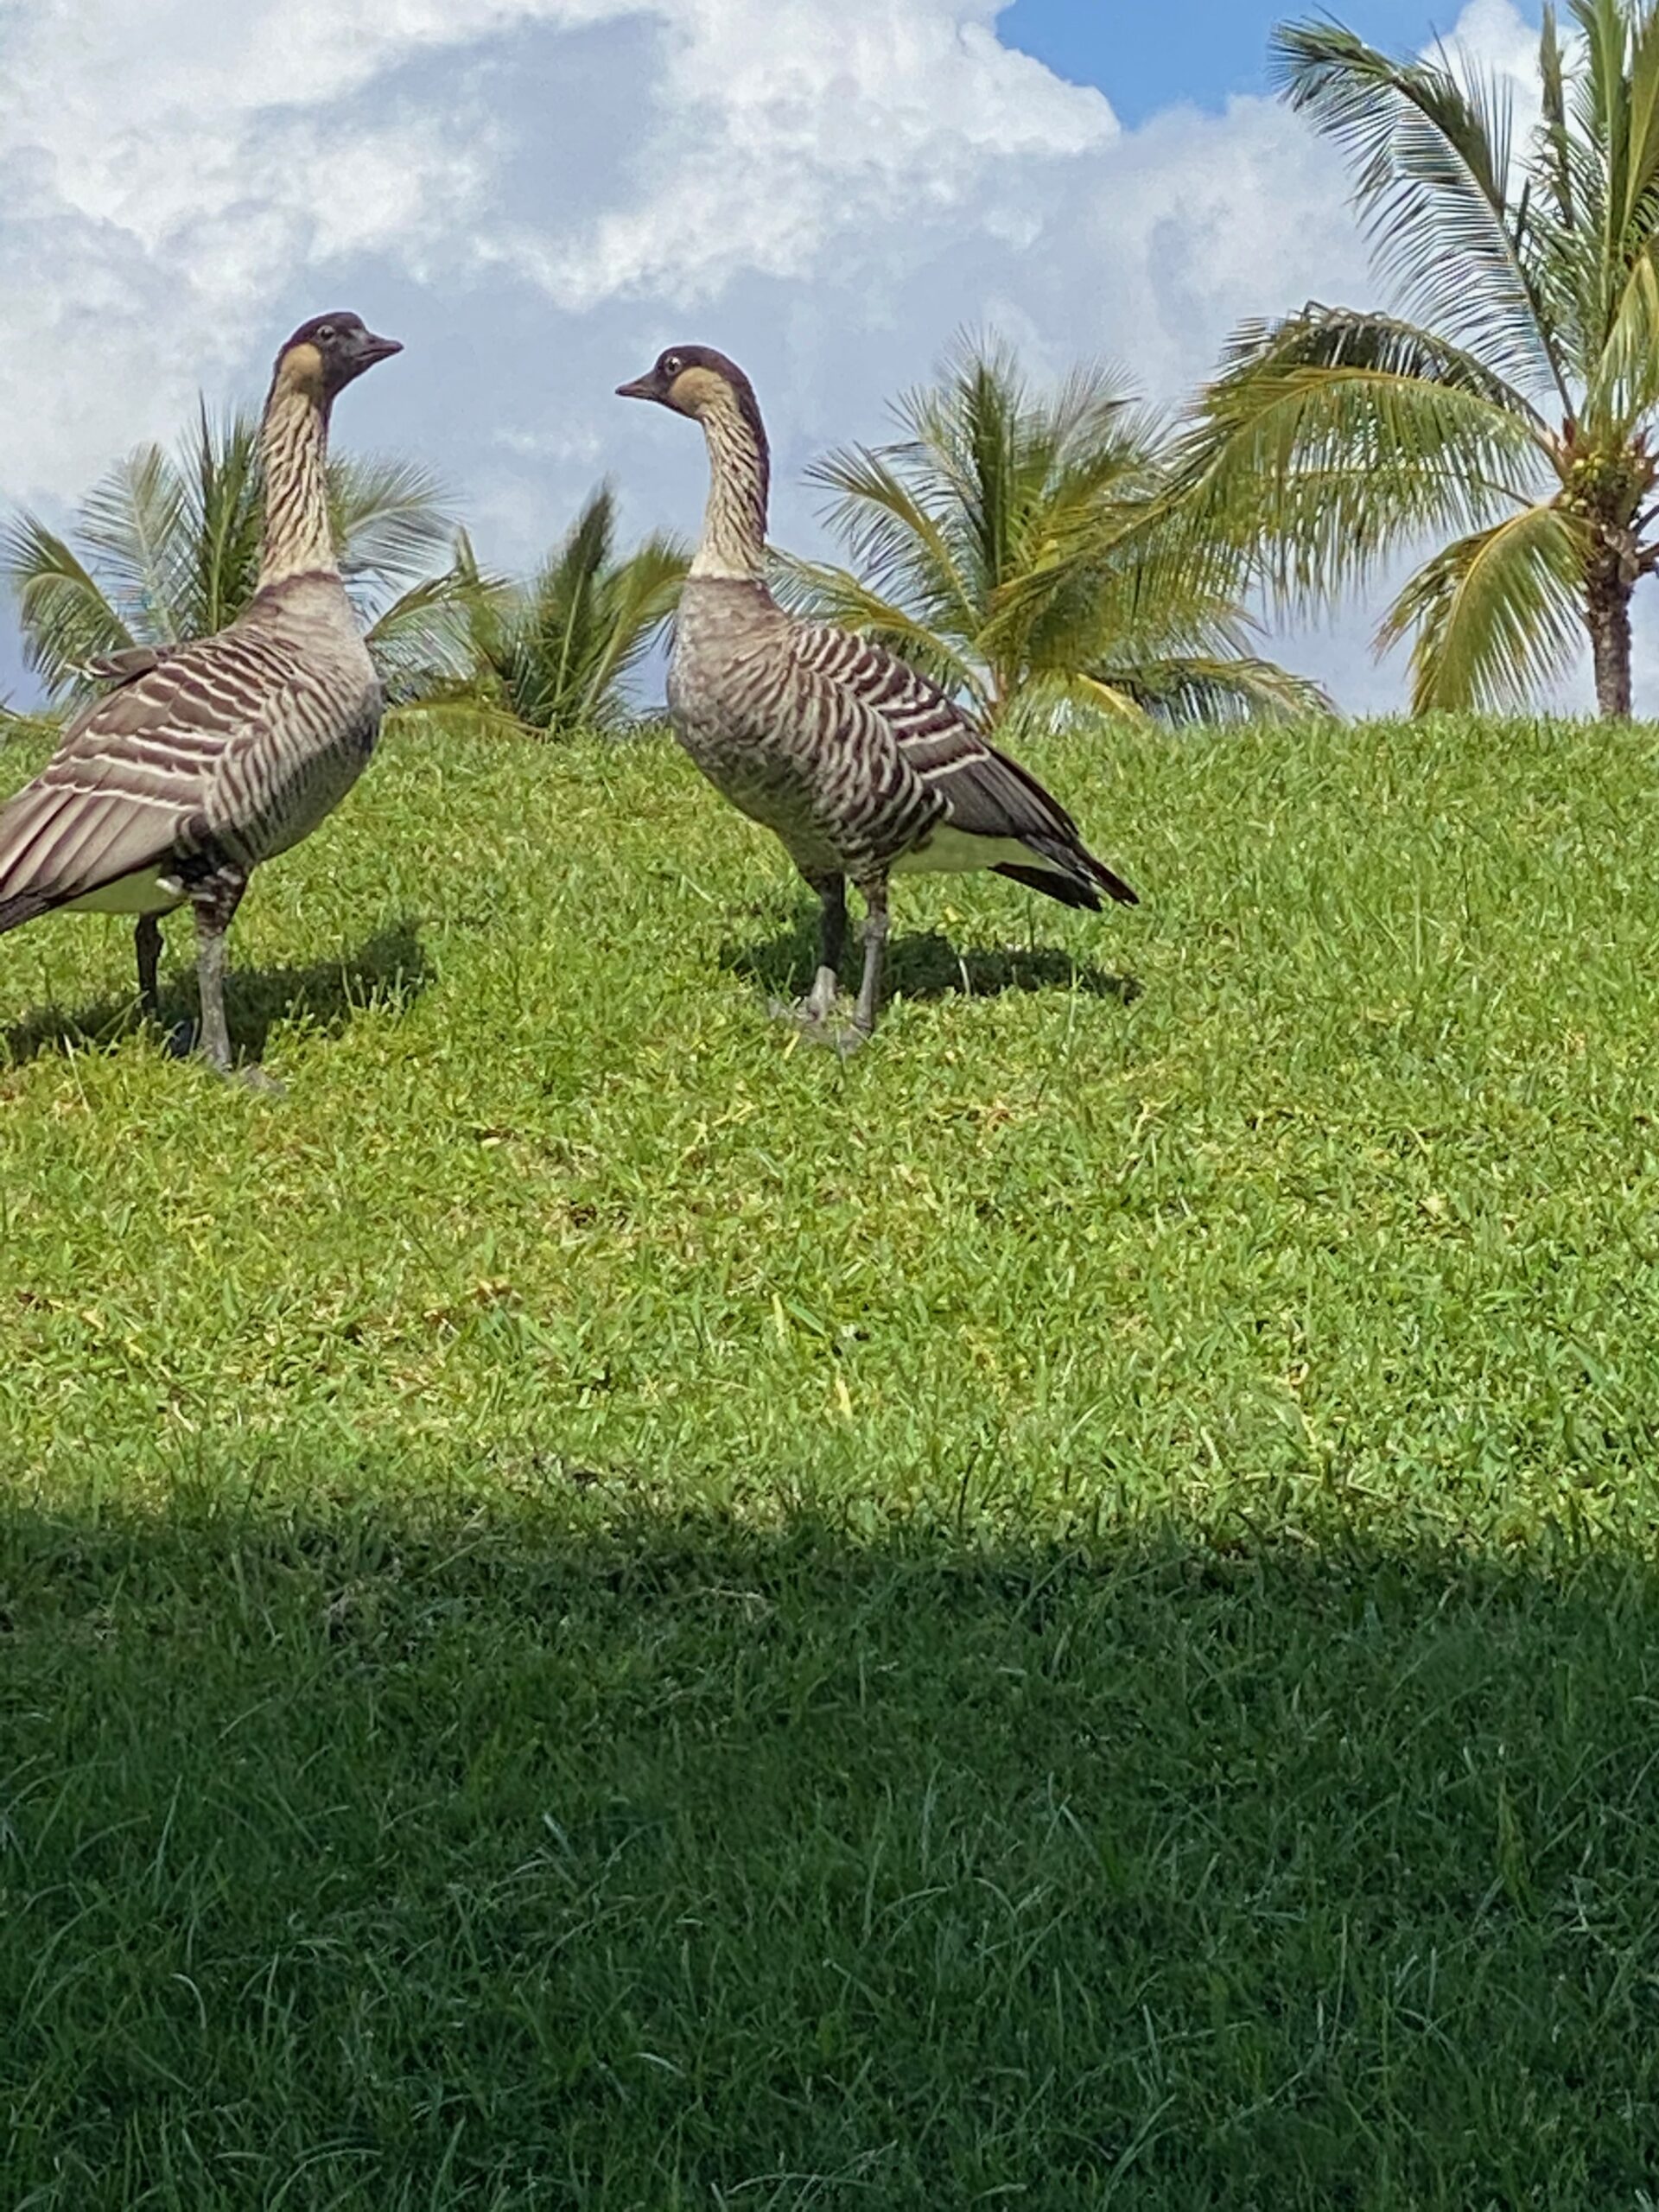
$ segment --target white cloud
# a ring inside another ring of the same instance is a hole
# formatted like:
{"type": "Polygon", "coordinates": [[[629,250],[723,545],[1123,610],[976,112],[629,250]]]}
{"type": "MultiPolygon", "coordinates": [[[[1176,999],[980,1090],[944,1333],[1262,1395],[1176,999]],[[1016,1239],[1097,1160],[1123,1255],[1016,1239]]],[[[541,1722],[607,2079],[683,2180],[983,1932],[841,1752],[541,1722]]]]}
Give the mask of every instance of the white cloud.
{"type": "Polygon", "coordinates": [[[989,28],[943,0],[686,0],[665,14],[653,103],[657,127],[636,163],[639,181],[624,205],[606,211],[575,239],[519,227],[501,250],[541,282],[560,305],[578,312],[617,296],[655,296],[690,306],[710,300],[740,272],[808,281],[838,241],[930,225],[970,204],[993,236],[1007,225],[993,189],[1001,168],[1065,163],[1112,141],[1117,124],[1100,93],[1064,84],[1032,59],[1000,46],[989,28]]]}
{"type": "MultiPolygon", "coordinates": [[[[1043,375],[1084,353],[1117,359],[1152,396],[1173,401],[1207,369],[1239,318],[1371,291],[1335,157],[1278,103],[1240,98],[1218,116],[1176,108],[1129,131],[1100,92],[1069,85],[996,38],[999,0],[0,0],[8,66],[0,91],[0,273],[10,330],[0,359],[0,497],[67,503],[119,452],[184,420],[197,391],[257,398],[273,346],[302,314],[346,303],[410,341],[406,358],[352,403],[341,435],[423,454],[455,482],[491,563],[527,562],[561,533],[579,496],[601,472],[620,480],[630,523],[693,526],[701,505],[702,452],[682,427],[614,403],[611,388],[674,338],[718,341],[753,372],[778,446],[777,536],[799,544],[814,526],[800,467],[824,443],[880,435],[885,398],[925,373],[957,327],[999,325],[1043,375]]],[[[1527,74],[1533,37],[1510,0],[1471,0],[1457,29],[1491,67],[1527,74]]],[[[1290,656],[1351,671],[1351,626],[1290,656]]]]}
{"type": "Polygon", "coordinates": [[[1535,111],[1538,92],[1537,60],[1539,34],[1510,0],[1468,0],[1448,43],[1461,49],[1492,74],[1510,79],[1516,92],[1535,111]]]}

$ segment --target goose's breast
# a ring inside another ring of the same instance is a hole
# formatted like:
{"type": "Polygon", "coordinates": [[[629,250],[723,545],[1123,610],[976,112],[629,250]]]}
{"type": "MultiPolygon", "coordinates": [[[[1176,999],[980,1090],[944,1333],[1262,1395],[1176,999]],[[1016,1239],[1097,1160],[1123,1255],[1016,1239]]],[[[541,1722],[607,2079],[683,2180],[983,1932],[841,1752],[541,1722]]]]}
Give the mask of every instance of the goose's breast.
{"type": "Polygon", "coordinates": [[[257,742],[227,760],[217,801],[226,826],[250,859],[263,861],[292,847],[317,827],[349,792],[371,758],[381,718],[380,687],[365,654],[314,658],[300,680],[277,702],[257,742]]]}

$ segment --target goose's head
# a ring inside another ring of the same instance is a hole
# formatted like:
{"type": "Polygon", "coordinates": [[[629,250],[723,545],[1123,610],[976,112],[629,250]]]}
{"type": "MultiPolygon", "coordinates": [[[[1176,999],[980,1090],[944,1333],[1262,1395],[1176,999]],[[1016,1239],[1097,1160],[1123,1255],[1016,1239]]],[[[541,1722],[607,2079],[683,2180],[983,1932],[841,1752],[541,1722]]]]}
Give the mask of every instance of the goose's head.
{"type": "Polygon", "coordinates": [[[735,405],[738,412],[760,429],[759,409],[748,378],[733,361],[715,348],[699,345],[683,345],[664,349],[647,374],[617,387],[617,396],[655,401],[683,415],[700,420],[711,411],[735,405]]]}
{"type": "Polygon", "coordinates": [[[378,362],[403,350],[401,341],[372,334],[356,314],[342,311],[315,317],[302,324],[279,350],[276,367],[276,382],[302,389],[323,400],[332,400],[346,385],[378,362]]]}

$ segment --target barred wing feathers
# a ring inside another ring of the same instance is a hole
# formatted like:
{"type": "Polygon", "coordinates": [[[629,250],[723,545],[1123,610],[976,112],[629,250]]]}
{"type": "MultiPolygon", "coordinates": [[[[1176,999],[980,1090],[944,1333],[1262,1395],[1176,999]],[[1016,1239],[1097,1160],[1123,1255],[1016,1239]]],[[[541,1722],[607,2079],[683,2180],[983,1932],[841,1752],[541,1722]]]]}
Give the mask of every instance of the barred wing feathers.
{"type": "Polygon", "coordinates": [[[86,663],[86,674],[115,688],[129,683],[156,668],[178,651],[178,647],[139,645],[118,649],[86,663]]]}
{"type": "Polygon", "coordinates": [[[135,876],[167,868],[230,826],[236,810],[230,801],[270,733],[273,712],[294,690],[289,656],[272,642],[241,630],[152,655],[112,656],[124,664],[103,671],[118,687],[86,709],[68,728],[48,767],[0,810],[0,932],[135,876]]]}
{"type": "MultiPolygon", "coordinates": [[[[1122,903],[1138,903],[1136,892],[1088,850],[1074,819],[1031,772],[986,741],[958,708],[916,669],[869,640],[830,625],[803,624],[792,632],[792,652],[798,665],[832,683],[839,692],[876,715],[892,735],[903,760],[945,804],[940,829],[929,842],[982,841],[983,859],[971,860],[969,842],[954,846],[967,865],[983,865],[1067,904],[1097,911],[1101,890],[1122,903]],[[993,855],[1011,842],[1026,848],[1031,858],[993,855]]],[[[917,848],[917,866],[930,866],[927,846],[917,848]]]]}

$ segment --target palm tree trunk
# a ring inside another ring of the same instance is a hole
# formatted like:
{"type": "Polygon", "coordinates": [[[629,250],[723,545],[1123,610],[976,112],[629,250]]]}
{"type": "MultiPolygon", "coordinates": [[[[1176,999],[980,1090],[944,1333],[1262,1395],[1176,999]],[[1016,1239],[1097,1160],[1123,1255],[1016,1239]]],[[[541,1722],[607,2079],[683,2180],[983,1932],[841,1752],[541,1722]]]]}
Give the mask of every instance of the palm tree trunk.
{"type": "Polygon", "coordinates": [[[1598,711],[1604,719],[1629,720],[1631,711],[1631,632],[1630,607],[1631,589],[1616,557],[1596,563],[1588,576],[1585,613],[1592,650],[1598,711]]]}

